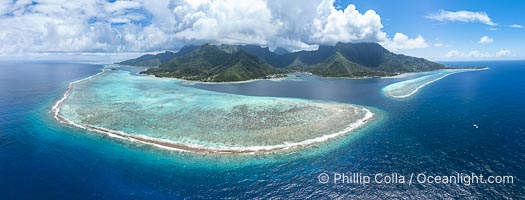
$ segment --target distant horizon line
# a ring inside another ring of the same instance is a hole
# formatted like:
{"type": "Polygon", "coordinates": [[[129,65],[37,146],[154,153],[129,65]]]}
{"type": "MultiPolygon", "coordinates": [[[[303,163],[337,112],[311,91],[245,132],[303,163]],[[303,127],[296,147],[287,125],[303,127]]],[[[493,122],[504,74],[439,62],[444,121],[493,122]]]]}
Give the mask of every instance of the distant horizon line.
{"type": "MultiPolygon", "coordinates": [[[[113,64],[121,61],[123,61],[119,59],[117,60],[109,61],[89,59],[71,59],[67,58],[61,59],[58,58],[54,59],[39,58],[19,59],[2,59],[2,56],[0,56],[0,62],[7,62],[26,63],[24,62],[31,63],[39,62],[48,63],[75,63],[98,64],[113,64]]],[[[517,58],[497,59],[473,59],[469,60],[465,59],[438,60],[431,59],[427,58],[423,58],[434,62],[480,62],[503,61],[525,61],[525,58],[517,58]]],[[[124,59],[128,59],[126,58],[121,58],[124,59]]]]}
{"type": "MultiPolygon", "coordinates": [[[[178,52],[183,48],[175,50],[143,51],[145,52],[38,52],[4,53],[5,54],[0,53],[0,62],[13,61],[36,61],[59,62],[68,62],[75,61],[80,62],[109,63],[113,63],[135,58],[147,54],[157,54],[167,52],[178,52]]],[[[525,60],[525,57],[515,57],[493,58],[460,58],[426,57],[415,56],[410,54],[391,51],[391,52],[419,58],[423,58],[435,62],[460,62],[483,61],[518,61],[525,60]]],[[[233,44],[236,45],[254,45],[266,48],[267,46],[252,44],[233,44]]],[[[297,50],[300,51],[316,51],[314,50],[297,50]]],[[[357,42],[360,43],[374,43],[372,42],[357,42]]],[[[199,45],[184,45],[187,46],[201,46],[199,45]]],[[[215,45],[223,45],[221,44],[212,44],[215,45]]],[[[294,50],[289,53],[295,52],[294,50]]]]}

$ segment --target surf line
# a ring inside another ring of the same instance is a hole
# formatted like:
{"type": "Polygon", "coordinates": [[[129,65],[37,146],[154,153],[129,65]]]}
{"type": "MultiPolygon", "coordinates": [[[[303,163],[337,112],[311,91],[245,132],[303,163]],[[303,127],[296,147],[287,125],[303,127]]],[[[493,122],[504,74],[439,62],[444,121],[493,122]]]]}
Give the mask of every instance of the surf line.
{"type": "Polygon", "coordinates": [[[115,130],[74,122],[60,114],[60,107],[64,101],[68,98],[75,84],[92,79],[93,78],[106,72],[109,69],[102,69],[102,71],[86,78],[71,82],[68,87],[62,98],[56,102],[52,108],[52,112],[54,113],[54,118],[61,123],[71,125],[83,129],[104,134],[111,137],[133,142],[149,145],[159,148],[173,151],[199,153],[214,154],[244,154],[269,153],[281,150],[287,150],[292,148],[303,147],[319,143],[347,134],[369,122],[374,117],[374,113],[365,108],[360,108],[366,113],[361,119],[354,121],[341,131],[298,142],[286,142],[282,144],[263,146],[234,146],[212,147],[202,145],[185,143],[151,137],[143,135],[135,135],[115,130]]]}
{"type": "Polygon", "coordinates": [[[400,99],[409,97],[415,94],[420,90],[426,86],[430,84],[440,80],[448,76],[459,73],[466,72],[475,71],[479,71],[489,69],[487,68],[482,68],[480,69],[457,69],[457,71],[454,71],[443,74],[434,79],[432,79],[429,81],[425,82],[411,91],[407,94],[401,95],[394,95],[390,94],[389,90],[389,86],[405,82],[427,77],[428,77],[433,75],[428,75],[412,79],[391,84],[383,88],[384,93],[388,96],[391,97],[400,99]]]}

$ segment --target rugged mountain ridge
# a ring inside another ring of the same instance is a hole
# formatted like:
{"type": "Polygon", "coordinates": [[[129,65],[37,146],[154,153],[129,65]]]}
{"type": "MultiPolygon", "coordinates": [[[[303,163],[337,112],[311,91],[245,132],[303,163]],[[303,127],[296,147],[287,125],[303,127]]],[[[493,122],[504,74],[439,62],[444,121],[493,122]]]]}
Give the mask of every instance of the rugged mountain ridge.
{"type": "Polygon", "coordinates": [[[167,52],[155,55],[145,55],[135,59],[124,61],[118,64],[138,66],[158,66],[158,68],[151,68],[142,73],[163,77],[171,77],[203,81],[237,81],[272,77],[278,74],[299,71],[306,71],[320,76],[335,77],[356,77],[389,76],[409,72],[430,71],[445,68],[445,66],[422,58],[417,58],[393,53],[376,43],[344,43],[340,42],[333,46],[320,46],[316,51],[308,51],[288,52],[283,49],[277,49],[274,53],[267,48],[254,45],[207,45],[183,47],[178,53],[167,52]]]}
{"type": "Polygon", "coordinates": [[[151,68],[141,73],[154,75],[158,77],[167,77],[180,78],[190,80],[213,82],[241,81],[258,78],[267,78],[288,72],[286,70],[275,68],[256,56],[250,54],[238,49],[234,46],[224,45],[218,46],[206,44],[196,49],[190,53],[184,56],[174,58],[156,68],[151,68]]]}
{"type": "Polygon", "coordinates": [[[176,53],[168,51],[161,53],[155,55],[149,54],[144,55],[137,58],[124,61],[118,63],[116,64],[135,66],[145,66],[149,67],[158,66],[169,61],[170,60],[177,57],[181,57],[186,55],[190,53],[194,50],[198,48],[200,46],[185,46],[177,52],[176,53]]]}

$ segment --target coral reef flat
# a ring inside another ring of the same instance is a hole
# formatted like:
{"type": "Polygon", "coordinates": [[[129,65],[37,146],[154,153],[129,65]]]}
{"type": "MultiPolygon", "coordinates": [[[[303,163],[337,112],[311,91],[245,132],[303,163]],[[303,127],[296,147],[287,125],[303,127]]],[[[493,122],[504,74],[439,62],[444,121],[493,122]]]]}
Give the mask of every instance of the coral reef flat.
{"type": "Polygon", "coordinates": [[[375,115],[366,108],[350,104],[306,100],[300,99],[265,97],[254,97],[214,92],[187,87],[179,84],[180,80],[172,79],[161,79],[149,76],[140,76],[121,70],[110,70],[106,68],[102,73],[71,83],[63,98],[57,102],[53,108],[57,120],[82,128],[120,138],[168,149],[184,151],[214,153],[243,153],[266,152],[306,146],[328,140],[350,132],[368,122],[375,115]]]}

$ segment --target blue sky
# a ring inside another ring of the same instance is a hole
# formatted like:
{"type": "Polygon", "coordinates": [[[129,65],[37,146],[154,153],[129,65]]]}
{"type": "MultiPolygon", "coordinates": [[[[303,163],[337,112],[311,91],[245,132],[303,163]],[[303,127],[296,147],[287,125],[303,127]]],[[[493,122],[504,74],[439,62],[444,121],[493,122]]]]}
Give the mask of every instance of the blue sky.
{"type": "Polygon", "coordinates": [[[435,44],[428,48],[418,49],[403,51],[405,53],[420,56],[437,60],[468,60],[491,59],[509,59],[524,58],[525,52],[520,44],[525,44],[525,28],[513,28],[508,26],[515,25],[525,26],[525,18],[520,17],[525,9],[525,1],[464,1],[452,0],[430,1],[404,0],[398,1],[362,0],[356,1],[335,1],[337,7],[344,7],[349,4],[354,4],[362,10],[373,9],[381,16],[384,27],[383,30],[389,34],[400,31],[410,36],[418,35],[422,35],[428,43],[435,44]],[[440,10],[451,11],[462,11],[483,12],[497,25],[491,26],[478,21],[468,22],[438,21],[425,17],[432,14],[438,13],[440,10]],[[443,56],[454,50],[467,54],[471,52],[477,51],[480,55],[448,57],[443,56]],[[478,43],[483,36],[487,36],[493,40],[491,43],[478,43]],[[506,56],[498,57],[496,53],[502,50],[511,52],[506,56]]]}
{"type": "Polygon", "coordinates": [[[103,58],[114,60],[137,56],[145,52],[175,51],[184,45],[208,43],[221,44],[256,44],[272,48],[283,47],[291,51],[316,49],[320,45],[332,45],[339,41],[348,42],[377,42],[393,52],[436,60],[480,60],[525,59],[525,52],[520,46],[525,43],[525,21],[519,14],[525,7],[525,1],[508,1],[504,3],[493,1],[427,1],[405,0],[391,1],[369,0],[304,0],[300,1],[282,0],[127,0],[85,0],[81,1],[59,0],[2,0],[0,4],[0,59],[54,58],[90,60],[103,58]]]}

